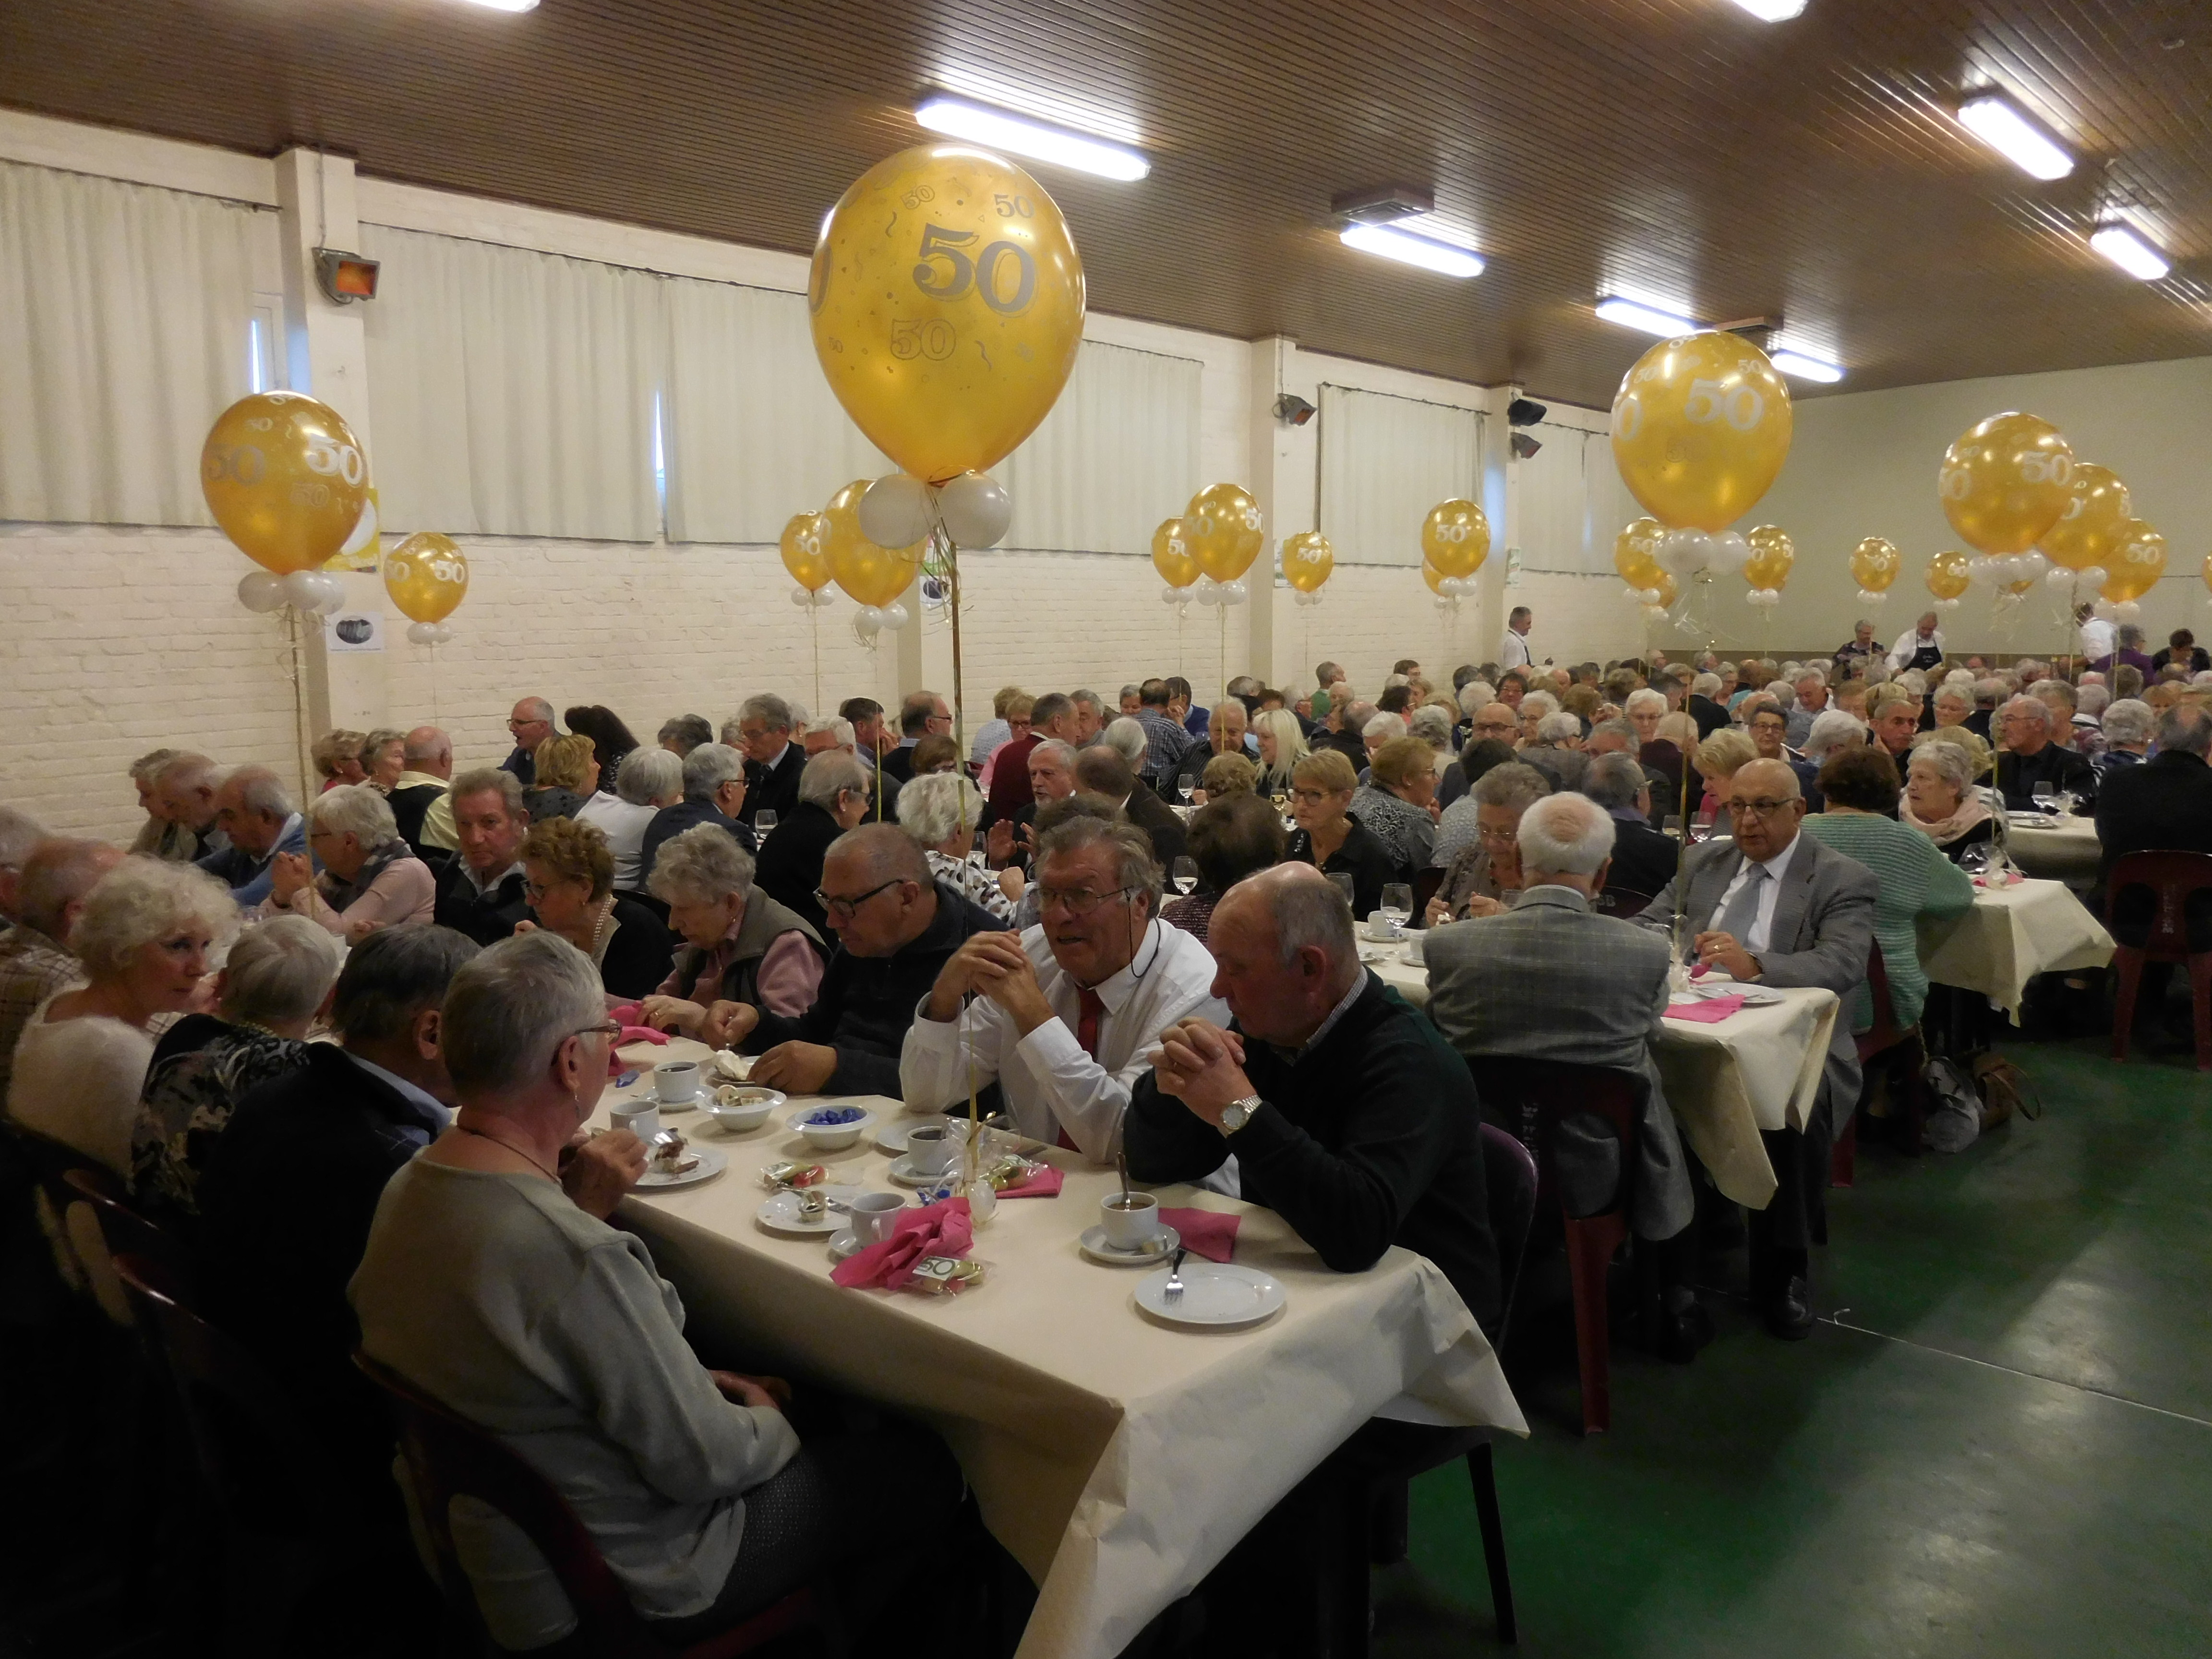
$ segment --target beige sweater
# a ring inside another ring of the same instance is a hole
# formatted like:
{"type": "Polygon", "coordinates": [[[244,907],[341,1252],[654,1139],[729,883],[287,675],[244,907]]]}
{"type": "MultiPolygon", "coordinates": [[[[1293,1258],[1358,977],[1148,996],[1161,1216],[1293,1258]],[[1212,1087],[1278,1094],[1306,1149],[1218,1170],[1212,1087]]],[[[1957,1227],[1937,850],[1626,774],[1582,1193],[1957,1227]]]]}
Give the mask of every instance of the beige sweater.
{"type": "Polygon", "coordinates": [[[107,1166],[127,1182],[131,1170],[131,1136],[155,1040],[147,1033],[109,1016],[88,1016],[57,1022],[47,1019],[52,998],[40,1006],[26,1025],[15,1048],[7,1102],[9,1115],[26,1127],[64,1142],[107,1166]]]}

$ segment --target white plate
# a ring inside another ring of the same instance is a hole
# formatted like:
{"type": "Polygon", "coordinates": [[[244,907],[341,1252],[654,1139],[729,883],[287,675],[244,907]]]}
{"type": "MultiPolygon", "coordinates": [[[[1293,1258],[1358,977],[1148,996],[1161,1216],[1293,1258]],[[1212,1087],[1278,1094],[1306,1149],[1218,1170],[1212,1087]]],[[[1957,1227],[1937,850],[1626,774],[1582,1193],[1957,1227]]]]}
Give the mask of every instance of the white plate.
{"type": "Polygon", "coordinates": [[[1172,1227],[1164,1227],[1150,1246],[1139,1251],[1124,1251],[1107,1244],[1103,1226],[1093,1225],[1079,1237],[1079,1247],[1084,1255],[1101,1264],[1119,1267],[1141,1267],[1153,1265],[1168,1257],[1181,1243],[1180,1234],[1172,1227]]]}
{"type": "Polygon", "coordinates": [[[925,1174],[914,1167],[910,1156],[902,1155],[892,1161],[888,1172],[892,1181],[904,1187],[918,1188],[933,1185],[953,1177],[957,1170],[957,1159],[953,1166],[935,1173],[925,1174]]]}
{"type": "MultiPolygon", "coordinates": [[[[826,1238],[847,1228],[847,1218],[835,1208],[826,1208],[817,1220],[803,1220],[799,1214],[799,1193],[788,1189],[771,1194],[755,1212],[757,1224],[764,1230],[784,1237],[826,1238]]],[[[854,1186],[824,1186],[809,1189],[822,1194],[826,1198],[847,1202],[862,1189],[854,1186]]]]}
{"type": "Polygon", "coordinates": [[[1280,1283],[1264,1272],[1233,1264],[1220,1264],[1186,1257],[1182,1268],[1183,1295],[1172,1305],[1164,1299],[1170,1273],[1162,1269],[1138,1283],[1133,1292],[1137,1304],[1146,1314],[1165,1323],[1194,1328],[1221,1328],[1249,1326],[1270,1317],[1285,1305],[1286,1293],[1280,1283]]]}
{"type": "Polygon", "coordinates": [[[686,1147],[699,1161],[695,1167],[678,1175],[663,1175],[649,1170],[637,1182],[640,1190],[660,1191],[695,1186],[714,1178],[727,1168],[728,1153],[712,1147],[702,1146],[694,1141],[686,1147]]]}

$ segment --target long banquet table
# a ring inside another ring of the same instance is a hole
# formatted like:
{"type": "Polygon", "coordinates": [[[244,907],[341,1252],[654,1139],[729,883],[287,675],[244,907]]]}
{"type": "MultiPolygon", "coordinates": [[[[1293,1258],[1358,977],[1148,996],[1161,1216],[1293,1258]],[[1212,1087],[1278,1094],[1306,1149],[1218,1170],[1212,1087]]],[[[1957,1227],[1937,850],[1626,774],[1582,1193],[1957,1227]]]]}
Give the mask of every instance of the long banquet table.
{"type": "MultiPolygon", "coordinates": [[[[1376,1414],[1528,1432],[1495,1356],[1451,1285],[1426,1258],[1395,1248],[1365,1273],[1332,1273],[1273,1212],[1188,1187],[1157,1188],[1164,1206],[1236,1211],[1243,1216],[1234,1260],[1271,1273],[1288,1290],[1283,1311],[1254,1328],[1202,1333],[1158,1325],[1135,1309],[1132,1289],[1148,1270],[1093,1265],[1076,1248],[1115,1177],[1060,1150],[1039,1152],[1066,1176],[1058,1198],[1002,1200],[970,1252],[993,1267],[988,1281],[953,1297],[844,1289],[832,1284],[825,1242],[769,1236],[756,1224],[762,1167],[787,1157],[824,1163],[831,1181],[896,1191],[871,1135],[841,1153],[815,1152],[782,1122],[812,1101],[800,1098],[750,1133],[728,1135],[694,1112],[663,1120],[730,1158],[727,1171],[702,1186],[628,1198],[621,1220],[648,1243],[659,1271],[678,1288],[702,1349],[806,1376],[911,1413],[941,1431],[959,1459],[991,1530],[1039,1583],[1039,1599],[1019,1648],[1020,1659],[1111,1659],[1158,1612],[1198,1583],[1265,1512],[1358,1425],[1376,1414]]],[[[697,1045],[624,1049],[626,1064],[697,1051],[697,1045]]],[[[898,1102],[856,1097],[882,1119],[902,1113],[898,1102]]]]}

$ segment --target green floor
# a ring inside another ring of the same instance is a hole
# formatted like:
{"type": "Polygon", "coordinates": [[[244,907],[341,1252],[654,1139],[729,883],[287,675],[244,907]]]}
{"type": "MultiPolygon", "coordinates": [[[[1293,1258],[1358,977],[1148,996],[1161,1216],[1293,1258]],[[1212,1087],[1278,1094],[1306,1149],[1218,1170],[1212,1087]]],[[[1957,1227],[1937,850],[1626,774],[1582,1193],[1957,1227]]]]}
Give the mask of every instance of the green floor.
{"type": "MultiPolygon", "coordinates": [[[[1535,1431],[1499,1449],[1498,1476],[1526,1656],[1821,1659],[1821,1656],[2206,1656],[2212,1643],[2212,1083],[2171,1056],[2116,1066],[2087,1042],[2014,1048],[2050,1107],[2040,1121],[2010,1124],[1956,1158],[1862,1153],[1856,1188],[1832,1194],[1832,1246],[1814,1259],[1822,1323],[1807,1343],[1781,1345],[1753,1327],[1738,1300],[1716,1297],[1719,1339],[1686,1369],[1616,1352],[1612,1433],[1579,1437],[1571,1368],[1542,1361],[1515,1378],[1535,1431]]],[[[1446,1469],[1415,1488],[1411,1561],[1377,1575],[1375,1654],[1384,1659],[1493,1650],[1488,1597],[1464,1474],[1446,1469]]]]}

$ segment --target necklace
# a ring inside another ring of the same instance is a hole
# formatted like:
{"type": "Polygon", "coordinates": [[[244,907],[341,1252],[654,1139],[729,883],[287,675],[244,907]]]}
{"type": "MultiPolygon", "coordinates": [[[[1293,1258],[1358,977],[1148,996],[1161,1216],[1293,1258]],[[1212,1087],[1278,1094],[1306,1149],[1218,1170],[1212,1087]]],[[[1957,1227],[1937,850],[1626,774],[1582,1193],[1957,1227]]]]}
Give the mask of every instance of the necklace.
{"type": "Polygon", "coordinates": [[[488,1141],[523,1158],[541,1172],[558,1183],[558,1176],[529,1152],[502,1139],[467,1125],[459,1123],[457,1119],[454,1126],[462,1132],[488,1141]]]}

